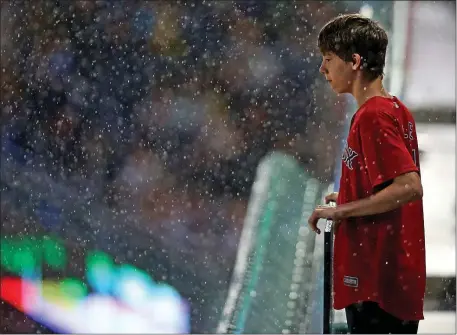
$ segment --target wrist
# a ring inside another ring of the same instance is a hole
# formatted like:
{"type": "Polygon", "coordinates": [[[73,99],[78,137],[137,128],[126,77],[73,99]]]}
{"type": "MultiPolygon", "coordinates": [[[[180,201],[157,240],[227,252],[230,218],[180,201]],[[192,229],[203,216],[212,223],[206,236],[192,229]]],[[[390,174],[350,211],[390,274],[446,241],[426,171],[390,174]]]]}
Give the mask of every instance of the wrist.
{"type": "Polygon", "coordinates": [[[355,202],[351,202],[336,207],[335,214],[335,220],[339,220],[346,219],[352,216],[352,213],[354,209],[355,202]]]}
{"type": "Polygon", "coordinates": [[[337,206],[335,209],[334,216],[334,220],[338,221],[339,220],[345,219],[345,212],[344,205],[340,205],[342,206],[337,206]]]}

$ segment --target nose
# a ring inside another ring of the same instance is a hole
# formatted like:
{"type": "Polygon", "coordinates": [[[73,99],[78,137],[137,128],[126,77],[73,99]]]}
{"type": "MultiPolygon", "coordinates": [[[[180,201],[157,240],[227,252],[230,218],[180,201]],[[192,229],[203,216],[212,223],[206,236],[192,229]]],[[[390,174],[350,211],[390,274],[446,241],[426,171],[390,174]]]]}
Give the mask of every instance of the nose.
{"type": "Polygon", "coordinates": [[[322,62],[319,69],[319,72],[324,75],[327,73],[327,69],[325,67],[324,62],[322,62]]]}

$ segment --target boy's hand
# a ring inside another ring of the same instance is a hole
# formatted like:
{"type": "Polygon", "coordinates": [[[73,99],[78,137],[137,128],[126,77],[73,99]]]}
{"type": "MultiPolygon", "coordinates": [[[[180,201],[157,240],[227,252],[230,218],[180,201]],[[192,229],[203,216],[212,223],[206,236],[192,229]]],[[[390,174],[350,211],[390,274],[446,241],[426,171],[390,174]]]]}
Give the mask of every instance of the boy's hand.
{"type": "Polygon", "coordinates": [[[334,192],[329,194],[325,197],[325,203],[328,204],[331,202],[335,202],[336,204],[338,197],[338,192],[334,192]]]}
{"type": "Polygon", "coordinates": [[[337,224],[337,208],[333,206],[318,206],[313,212],[308,221],[308,223],[311,229],[318,234],[321,232],[319,228],[317,228],[317,224],[320,218],[321,219],[329,219],[334,221],[334,224],[337,224]]]}

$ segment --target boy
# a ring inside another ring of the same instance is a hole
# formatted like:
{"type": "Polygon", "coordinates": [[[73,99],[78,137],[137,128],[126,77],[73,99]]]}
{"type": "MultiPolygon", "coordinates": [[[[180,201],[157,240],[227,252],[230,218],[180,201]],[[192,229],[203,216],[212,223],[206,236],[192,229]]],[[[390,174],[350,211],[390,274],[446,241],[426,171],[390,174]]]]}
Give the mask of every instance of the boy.
{"type": "Polygon", "coordinates": [[[336,201],[337,207],[318,206],[309,219],[310,228],[320,234],[317,223],[321,218],[334,220],[335,237],[334,248],[334,309],[345,309],[350,333],[417,333],[419,320],[423,319],[423,302],[425,291],[425,251],[421,180],[415,124],[412,115],[400,101],[386,92],[382,84],[388,38],[386,32],[375,22],[360,15],[351,14],[337,17],[325,25],[319,34],[318,45],[324,58],[320,70],[335,92],[352,94],[359,107],[352,120],[343,159],[339,192],[327,196],[325,202],[336,201]]]}

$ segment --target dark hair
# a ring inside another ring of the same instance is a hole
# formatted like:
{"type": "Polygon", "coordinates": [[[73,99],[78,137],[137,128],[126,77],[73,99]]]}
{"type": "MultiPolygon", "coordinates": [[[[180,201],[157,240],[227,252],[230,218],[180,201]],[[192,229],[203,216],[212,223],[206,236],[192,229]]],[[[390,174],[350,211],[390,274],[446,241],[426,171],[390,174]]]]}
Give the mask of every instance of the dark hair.
{"type": "Polygon", "coordinates": [[[321,30],[318,37],[318,47],[322,53],[332,52],[345,61],[348,62],[352,61],[352,56],[355,52],[360,55],[362,59],[362,70],[366,78],[371,81],[383,75],[385,63],[386,51],[388,43],[388,37],[386,31],[376,22],[368,18],[358,14],[348,14],[338,16],[326,24],[321,30]]]}

